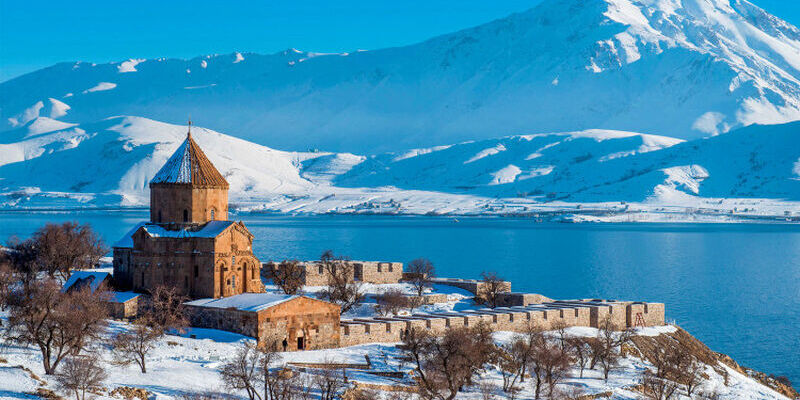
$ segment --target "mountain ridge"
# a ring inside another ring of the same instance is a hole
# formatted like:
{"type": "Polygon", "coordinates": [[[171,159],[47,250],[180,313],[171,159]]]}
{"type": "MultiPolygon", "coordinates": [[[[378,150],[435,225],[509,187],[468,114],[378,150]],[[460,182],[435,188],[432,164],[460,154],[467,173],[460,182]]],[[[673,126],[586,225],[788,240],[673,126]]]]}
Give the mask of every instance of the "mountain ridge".
{"type": "Polygon", "coordinates": [[[598,128],[652,133],[687,139],[722,133],[744,125],[783,123],[800,118],[800,30],[744,0],[685,0],[680,3],[664,0],[547,1],[528,11],[407,46],[339,54],[323,54],[290,50],[268,55],[245,53],[197,57],[190,59],[129,60],[110,64],[61,64],[0,84],[0,130],[22,125],[37,116],[53,116],[37,103],[55,99],[68,107],[57,119],[73,123],[89,122],[115,115],[136,115],[177,124],[189,115],[202,116],[201,124],[261,144],[296,150],[319,148],[336,152],[377,153],[530,132],[574,131],[598,128]]]}

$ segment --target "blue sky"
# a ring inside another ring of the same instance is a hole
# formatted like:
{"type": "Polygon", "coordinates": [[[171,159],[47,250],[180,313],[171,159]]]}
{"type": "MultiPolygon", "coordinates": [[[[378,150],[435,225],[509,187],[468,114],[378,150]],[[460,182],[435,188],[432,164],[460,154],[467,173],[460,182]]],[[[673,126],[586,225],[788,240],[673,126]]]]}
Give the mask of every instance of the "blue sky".
{"type": "MultiPolygon", "coordinates": [[[[133,58],[174,57],[188,58],[198,55],[239,51],[270,53],[290,48],[318,51],[346,51],[404,45],[485,22],[531,8],[540,0],[461,0],[453,1],[419,0],[387,1],[377,0],[295,1],[192,1],[150,0],[126,1],[46,1],[0,0],[0,82],[61,61],[109,62],[133,58]]],[[[800,0],[754,0],[756,4],[796,25],[800,25],[800,0]]]]}

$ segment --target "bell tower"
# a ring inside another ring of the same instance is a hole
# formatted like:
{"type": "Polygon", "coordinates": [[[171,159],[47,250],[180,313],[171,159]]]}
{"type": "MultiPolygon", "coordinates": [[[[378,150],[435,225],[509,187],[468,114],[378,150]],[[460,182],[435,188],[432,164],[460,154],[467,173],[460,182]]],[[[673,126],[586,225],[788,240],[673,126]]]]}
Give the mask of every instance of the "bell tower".
{"type": "Polygon", "coordinates": [[[191,120],[186,139],[150,182],[150,219],[152,223],[168,225],[201,225],[213,220],[227,221],[228,217],[228,194],[229,184],[209,160],[191,136],[191,120]]]}

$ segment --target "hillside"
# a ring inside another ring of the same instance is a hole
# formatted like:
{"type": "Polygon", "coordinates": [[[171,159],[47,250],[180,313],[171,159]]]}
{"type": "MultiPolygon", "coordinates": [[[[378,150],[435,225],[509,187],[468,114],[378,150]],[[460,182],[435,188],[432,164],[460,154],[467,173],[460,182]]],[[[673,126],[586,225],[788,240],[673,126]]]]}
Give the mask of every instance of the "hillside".
{"type": "Polygon", "coordinates": [[[800,30],[743,0],[687,0],[680,2],[648,0],[545,0],[536,8],[479,26],[403,47],[338,54],[323,54],[294,50],[268,55],[248,53],[201,56],[187,60],[172,59],[132,60],[107,64],[83,62],[62,63],[0,84],[0,130],[19,128],[40,116],[83,125],[116,115],[133,115],[179,124],[192,114],[204,126],[261,144],[295,150],[317,149],[371,154],[533,132],[575,131],[598,128],[650,133],[686,139],[718,134],[745,125],[785,123],[800,118],[800,30]]]}

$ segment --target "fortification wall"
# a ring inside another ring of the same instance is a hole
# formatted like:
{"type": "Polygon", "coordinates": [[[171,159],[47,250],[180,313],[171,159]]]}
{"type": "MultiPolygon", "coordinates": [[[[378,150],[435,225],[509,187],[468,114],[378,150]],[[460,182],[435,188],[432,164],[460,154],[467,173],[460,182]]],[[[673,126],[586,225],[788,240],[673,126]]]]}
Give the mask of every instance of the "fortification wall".
{"type": "Polygon", "coordinates": [[[349,320],[341,320],[340,347],[371,343],[392,343],[401,341],[404,333],[414,328],[427,330],[433,334],[442,334],[449,328],[469,327],[484,323],[493,331],[525,332],[531,325],[546,330],[556,329],[560,326],[569,327],[576,326],[597,327],[608,317],[615,328],[620,330],[637,326],[659,326],[665,324],[665,308],[663,303],[615,302],[592,300],[546,302],[534,305],[471,310],[425,314],[415,314],[410,316],[369,318],[349,320]]]}
{"type": "MultiPolygon", "coordinates": [[[[349,261],[353,267],[353,271],[347,278],[352,281],[359,281],[368,283],[381,284],[398,283],[402,280],[403,272],[403,264],[399,262],[357,261],[349,261]]],[[[330,274],[319,262],[315,261],[300,262],[300,266],[304,269],[303,278],[303,284],[306,286],[324,286],[328,284],[330,274]]],[[[264,276],[268,278],[272,277],[275,270],[279,267],[279,263],[271,262],[263,264],[264,276]]]]}
{"type": "MultiPolygon", "coordinates": [[[[433,278],[429,281],[436,284],[441,284],[460,288],[468,291],[476,296],[480,296],[486,291],[486,283],[479,280],[448,278],[433,278]]],[[[511,292],[511,282],[503,281],[501,292],[511,292]]]]}

